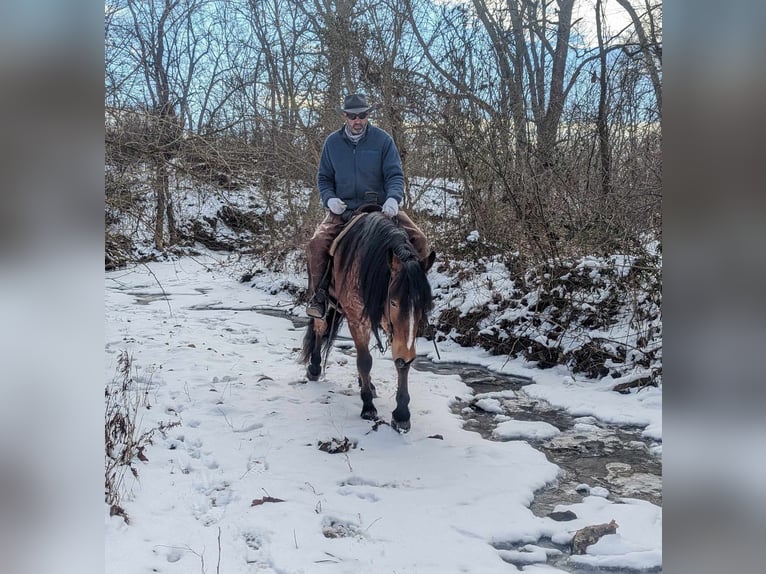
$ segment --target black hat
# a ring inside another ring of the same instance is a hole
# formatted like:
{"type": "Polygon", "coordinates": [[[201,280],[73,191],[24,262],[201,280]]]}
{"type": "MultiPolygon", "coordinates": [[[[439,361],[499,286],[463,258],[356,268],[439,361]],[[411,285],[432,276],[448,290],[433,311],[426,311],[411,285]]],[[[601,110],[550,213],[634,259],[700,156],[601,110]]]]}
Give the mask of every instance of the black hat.
{"type": "Polygon", "coordinates": [[[337,108],[339,113],[355,113],[355,114],[372,111],[375,109],[375,105],[368,105],[366,95],[362,94],[352,94],[345,97],[344,102],[342,107],[337,108]]]}

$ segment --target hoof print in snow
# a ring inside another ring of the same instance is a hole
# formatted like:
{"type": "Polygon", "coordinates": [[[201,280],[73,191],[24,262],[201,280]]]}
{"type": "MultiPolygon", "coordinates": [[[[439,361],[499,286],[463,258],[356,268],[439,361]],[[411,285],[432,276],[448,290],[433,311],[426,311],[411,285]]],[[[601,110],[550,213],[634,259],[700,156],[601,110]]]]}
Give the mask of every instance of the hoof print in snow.
{"type": "Polygon", "coordinates": [[[443,435],[439,434],[435,434],[427,437],[427,438],[432,439],[444,440],[444,439],[443,435]]]}
{"type": "Polygon", "coordinates": [[[350,440],[348,437],[343,437],[343,439],[333,438],[328,441],[322,441],[318,442],[318,449],[331,454],[344,453],[356,448],[358,442],[350,440]]]}
{"type": "Polygon", "coordinates": [[[587,547],[597,542],[604,536],[608,534],[614,534],[619,526],[613,519],[608,523],[584,527],[576,532],[572,540],[572,554],[580,555],[585,553],[587,547]]]}

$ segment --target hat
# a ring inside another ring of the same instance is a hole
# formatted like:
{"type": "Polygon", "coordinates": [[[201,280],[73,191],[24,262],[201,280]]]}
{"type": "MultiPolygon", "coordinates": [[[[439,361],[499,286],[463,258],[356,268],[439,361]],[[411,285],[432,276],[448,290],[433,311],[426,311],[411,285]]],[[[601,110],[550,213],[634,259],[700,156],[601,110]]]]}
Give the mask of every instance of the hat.
{"type": "Polygon", "coordinates": [[[339,113],[354,113],[356,114],[364,112],[369,112],[375,110],[375,105],[368,105],[366,95],[362,94],[352,94],[345,97],[342,107],[337,108],[339,113]]]}

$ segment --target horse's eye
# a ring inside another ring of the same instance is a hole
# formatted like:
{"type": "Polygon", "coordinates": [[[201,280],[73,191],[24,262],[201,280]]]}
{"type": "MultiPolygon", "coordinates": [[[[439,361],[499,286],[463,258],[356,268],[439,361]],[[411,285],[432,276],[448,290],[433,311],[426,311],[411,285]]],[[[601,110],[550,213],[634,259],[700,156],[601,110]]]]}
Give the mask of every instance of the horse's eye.
{"type": "Polygon", "coordinates": [[[390,300],[390,305],[395,308],[398,308],[398,303],[396,301],[392,300],[390,300]]]}

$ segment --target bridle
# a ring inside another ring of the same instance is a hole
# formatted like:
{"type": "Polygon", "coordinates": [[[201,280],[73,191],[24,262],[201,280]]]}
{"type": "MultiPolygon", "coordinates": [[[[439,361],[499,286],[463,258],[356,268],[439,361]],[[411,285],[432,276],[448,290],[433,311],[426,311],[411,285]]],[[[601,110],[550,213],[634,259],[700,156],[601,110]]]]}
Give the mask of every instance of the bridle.
{"type": "MultiPolygon", "coordinates": [[[[392,306],[390,294],[392,279],[389,283],[386,296],[387,313],[385,313],[387,319],[388,325],[386,345],[385,348],[382,342],[377,331],[375,331],[375,334],[377,342],[377,347],[381,353],[385,353],[390,345],[390,340],[393,336],[394,329],[392,320],[391,319],[391,310],[392,306]]],[[[421,322],[424,322],[429,331],[434,330],[432,340],[437,358],[441,361],[441,356],[436,342],[435,329],[428,319],[427,315],[423,314],[421,317],[421,322]]]]}

